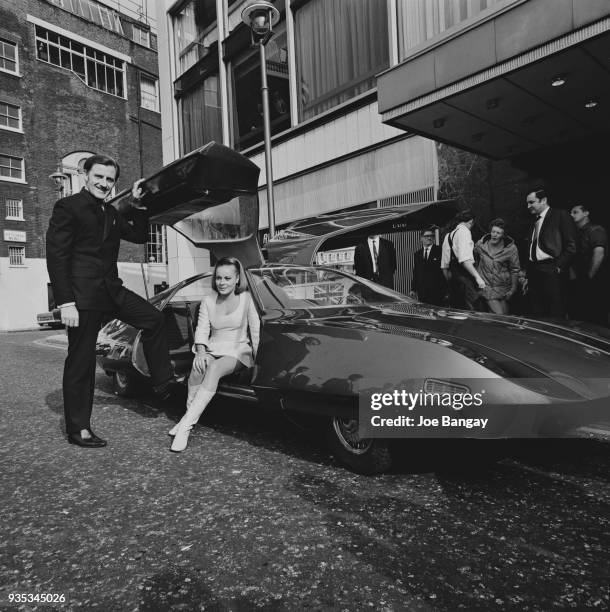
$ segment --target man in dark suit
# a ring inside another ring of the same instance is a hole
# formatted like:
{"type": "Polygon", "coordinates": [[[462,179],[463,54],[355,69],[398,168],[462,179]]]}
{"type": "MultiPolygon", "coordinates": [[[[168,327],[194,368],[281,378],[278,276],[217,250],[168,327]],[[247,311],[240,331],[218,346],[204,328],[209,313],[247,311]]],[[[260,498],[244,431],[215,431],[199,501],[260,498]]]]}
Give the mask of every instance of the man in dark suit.
{"type": "Polygon", "coordinates": [[[394,275],[396,268],[396,258],[394,246],[390,241],[382,238],[377,234],[371,234],[366,241],[362,242],[355,247],[354,258],[355,274],[364,278],[378,283],[392,289],[394,284],[394,275]]]}
{"type": "Polygon", "coordinates": [[[530,236],[528,251],[529,256],[528,277],[528,288],[533,316],[566,318],[566,290],[567,269],[576,251],[576,229],[573,221],[567,211],[550,208],[547,196],[543,188],[529,192],[526,199],[528,210],[534,217],[535,221],[530,236]]]}
{"type": "MultiPolygon", "coordinates": [[[[113,206],[103,204],[119,176],[119,167],[116,161],[103,155],[95,155],[85,160],[84,169],[86,174],[85,187],[80,192],[57,201],[53,210],[46,238],[47,266],[56,301],[61,311],[61,319],[67,328],[69,344],[63,378],[64,409],[66,426],[69,442],[84,447],[103,447],[107,443],[93,433],[90,425],[96,369],[96,339],[104,317],[116,317],[135,327],[143,330],[143,345],[155,390],[160,396],[166,396],[174,382],[165,333],[163,314],[144,299],[123,287],[117,271],[117,260],[121,239],[143,244],[147,238],[147,213],[132,203],[133,224],[129,223],[113,206]]],[[[141,192],[137,182],[131,191],[134,199],[140,198],[141,192]]]]}
{"type": "Polygon", "coordinates": [[[434,244],[435,234],[434,228],[427,228],[421,235],[422,248],[414,253],[414,266],[411,287],[411,295],[420,301],[439,306],[443,304],[447,291],[445,278],[440,266],[441,260],[441,247],[434,244]]]}

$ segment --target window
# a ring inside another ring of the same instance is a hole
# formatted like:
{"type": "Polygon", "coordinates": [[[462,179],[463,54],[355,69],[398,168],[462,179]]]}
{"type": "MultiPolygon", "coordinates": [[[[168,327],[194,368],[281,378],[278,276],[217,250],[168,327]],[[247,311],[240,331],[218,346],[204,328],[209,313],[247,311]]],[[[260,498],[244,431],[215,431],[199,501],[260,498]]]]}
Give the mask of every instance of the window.
{"type": "Polygon", "coordinates": [[[183,155],[203,145],[212,140],[222,143],[222,125],[219,86],[219,80],[217,75],[211,75],[195,87],[186,92],[180,99],[180,104],[182,123],[182,141],[183,155]]]}
{"type": "Polygon", "coordinates": [[[0,101],[0,128],[17,131],[21,131],[22,127],[21,120],[21,110],[19,106],[6,103],[0,101]]]}
{"type": "Polygon", "coordinates": [[[14,266],[21,266],[25,265],[25,246],[8,246],[9,256],[9,265],[14,266]]]}
{"type": "Polygon", "coordinates": [[[24,220],[23,213],[23,203],[21,199],[16,199],[6,198],[6,219],[11,220],[24,220]]]}
{"type": "MultiPolygon", "coordinates": [[[[233,131],[236,148],[243,150],[263,140],[263,119],[261,93],[260,57],[257,49],[250,49],[237,60],[233,69],[234,113],[233,131]]],[[[287,40],[285,26],[278,26],[273,37],[266,45],[266,62],[269,93],[270,125],[272,135],[290,128],[290,97],[287,40]]]]}
{"type": "Polygon", "coordinates": [[[160,224],[149,224],[148,240],[146,246],[147,261],[150,263],[166,263],[167,259],[166,254],[166,247],[164,226],[160,224]]]}
{"type": "Polygon", "coordinates": [[[118,13],[111,9],[91,0],[48,0],[52,3],[85,19],[112,31],[123,34],[122,28],[118,13]]]}
{"type": "Polygon", "coordinates": [[[141,101],[140,103],[141,107],[158,112],[159,110],[158,81],[156,78],[150,77],[142,74],[140,80],[140,89],[141,101]]]}
{"type": "Polygon", "coordinates": [[[24,160],[21,158],[0,154],[0,180],[20,182],[25,182],[24,173],[24,160]]]}
{"type": "Polygon", "coordinates": [[[212,25],[216,23],[216,10],[215,3],[211,0],[190,0],[177,13],[172,16],[174,29],[174,42],[176,50],[177,64],[176,68],[178,75],[182,74],[207,54],[210,46],[218,41],[218,29],[212,25]]]}
{"type": "Polygon", "coordinates": [[[295,18],[295,35],[300,119],[305,120],[339,104],[375,86],[375,75],[389,65],[388,20],[386,0],[312,0],[297,10],[295,18]]]}
{"type": "Polygon", "coordinates": [[[9,41],[0,38],[0,70],[16,74],[18,74],[18,62],[17,45],[9,41]]]}
{"type": "Polygon", "coordinates": [[[105,53],[76,42],[65,37],[36,25],[36,50],[38,59],[45,62],[70,70],[91,88],[120,97],[125,98],[124,89],[124,79],[125,69],[124,62],[105,53]]]}
{"type": "Polygon", "coordinates": [[[132,40],[137,43],[146,47],[150,47],[150,32],[146,29],[135,24],[132,24],[132,40]]]}
{"type": "Polygon", "coordinates": [[[461,0],[397,0],[397,10],[398,32],[400,59],[404,59],[410,49],[418,45],[472,17],[484,10],[499,2],[499,0],[480,0],[468,2],[461,0]]]}

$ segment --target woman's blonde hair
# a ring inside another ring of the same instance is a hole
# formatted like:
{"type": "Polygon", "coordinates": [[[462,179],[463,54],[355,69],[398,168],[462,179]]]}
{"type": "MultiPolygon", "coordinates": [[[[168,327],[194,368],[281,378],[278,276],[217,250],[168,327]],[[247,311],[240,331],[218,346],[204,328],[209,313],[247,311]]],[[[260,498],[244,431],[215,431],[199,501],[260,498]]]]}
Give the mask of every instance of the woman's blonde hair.
{"type": "Polygon", "coordinates": [[[219,267],[229,265],[234,267],[237,273],[237,282],[235,290],[235,294],[239,294],[247,290],[246,282],[242,264],[237,258],[231,257],[223,257],[216,262],[212,278],[212,289],[218,294],[218,290],[216,284],[216,274],[219,267]]]}

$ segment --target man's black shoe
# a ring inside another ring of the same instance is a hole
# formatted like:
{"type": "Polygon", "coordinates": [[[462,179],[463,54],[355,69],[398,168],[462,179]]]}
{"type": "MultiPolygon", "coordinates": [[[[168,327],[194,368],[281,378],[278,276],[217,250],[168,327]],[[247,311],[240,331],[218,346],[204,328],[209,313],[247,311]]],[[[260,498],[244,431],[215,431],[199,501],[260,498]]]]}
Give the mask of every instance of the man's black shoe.
{"type": "Polygon", "coordinates": [[[159,385],[153,387],[153,391],[157,399],[162,401],[167,400],[171,396],[173,391],[177,384],[176,378],[172,378],[159,385]]]}
{"type": "Polygon", "coordinates": [[[79,432],[75,433],[68,434],[68,439],[69,443],[77,445],[82,447],[89,448],[97,448],[104,447],[108,444],[106,441],[99,438],[93,434],[87,438],[83,438],[79,432]]]}
{"type": "Polygon", "coordinates": [[[107,441],[100,438],[90,429],[88,430],[92,440],[103,443],[103,445],[107,445],[107,441]]]}

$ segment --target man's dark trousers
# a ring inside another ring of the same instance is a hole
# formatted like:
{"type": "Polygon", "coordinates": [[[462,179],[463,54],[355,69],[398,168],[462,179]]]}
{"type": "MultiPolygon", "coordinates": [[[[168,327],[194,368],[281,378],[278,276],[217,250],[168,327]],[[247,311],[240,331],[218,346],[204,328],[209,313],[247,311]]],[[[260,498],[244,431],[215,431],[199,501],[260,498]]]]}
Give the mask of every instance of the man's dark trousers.
{"type": "Polygon", "coordinates": [[[531,315],[539,317],[566,318],[566,310],[565,280],[562,273],[558,272],[555,260],[545,260],[537,263],[530,262],[528,273],[528,291],[530,295],[531,315]]]}
{"type": "Polygon", "coordinates": [[[168,353],[163,314],[151,304],[136,294],[122,287],[116,311],[79,310],[79,325],[68,329],[69,347],[64,369],[63,382],[64,408],[67,433],[76,433],[89,427],[94,393],[96,365],[96,341],[104,317],[109,315],[142,330],[143,345],[144,351],[153,381],[167,381],[172,375],[168,353]]]}

